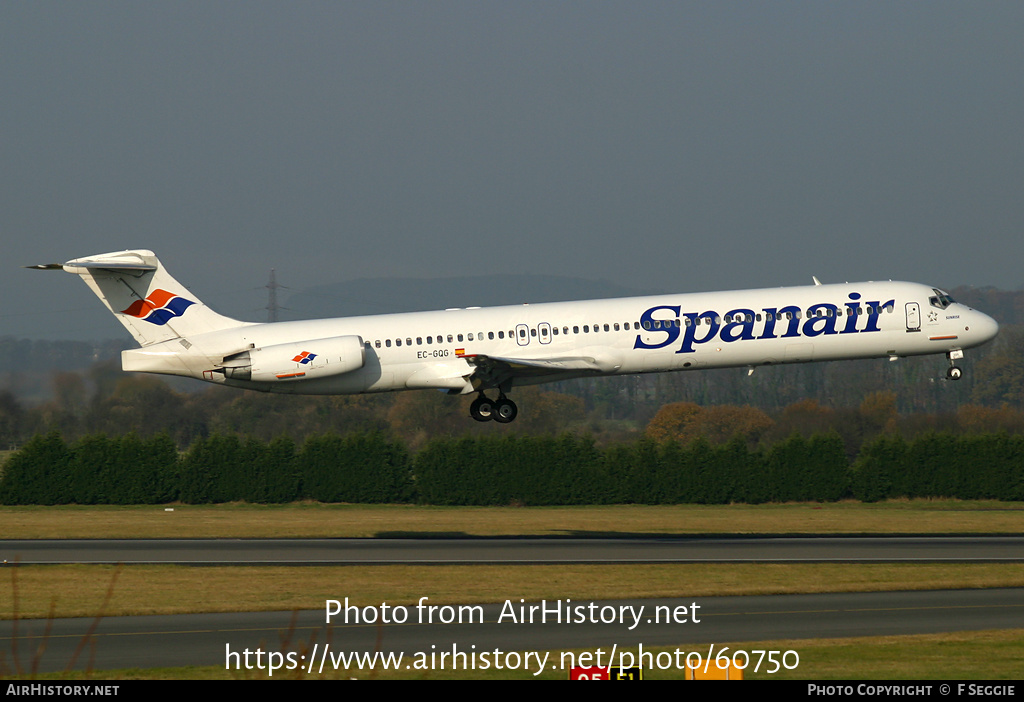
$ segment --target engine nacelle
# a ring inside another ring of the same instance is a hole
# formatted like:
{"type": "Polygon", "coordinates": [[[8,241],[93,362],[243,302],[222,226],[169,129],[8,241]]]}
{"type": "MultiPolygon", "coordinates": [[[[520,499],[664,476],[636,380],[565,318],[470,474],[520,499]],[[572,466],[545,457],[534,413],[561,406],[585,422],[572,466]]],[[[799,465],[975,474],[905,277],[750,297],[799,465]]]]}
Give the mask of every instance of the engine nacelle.
{"type": "Polygon", "coordinates": [[[350,335],[254,348],[226,357],[221,364],[225,375],[228,379],[258,382],[274,382],[306,380],[342,374],[361,368],[365,362],[365,347],[361,336],[350,335]]]}

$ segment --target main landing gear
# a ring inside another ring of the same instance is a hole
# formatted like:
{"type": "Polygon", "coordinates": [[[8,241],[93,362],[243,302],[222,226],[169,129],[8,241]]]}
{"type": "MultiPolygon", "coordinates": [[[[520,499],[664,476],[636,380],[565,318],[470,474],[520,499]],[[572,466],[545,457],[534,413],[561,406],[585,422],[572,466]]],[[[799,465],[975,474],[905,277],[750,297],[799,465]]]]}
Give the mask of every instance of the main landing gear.
{"type": "Polygon", "coordinates": [[[478,398],[471,403],[470,410],[471,417],[477,421],[484,422],[494,420],[500,423],[510,423],[516,418],[518,411],[516,404],[502,393],[497,400],[490,400],[481,392],[478,398]]]}

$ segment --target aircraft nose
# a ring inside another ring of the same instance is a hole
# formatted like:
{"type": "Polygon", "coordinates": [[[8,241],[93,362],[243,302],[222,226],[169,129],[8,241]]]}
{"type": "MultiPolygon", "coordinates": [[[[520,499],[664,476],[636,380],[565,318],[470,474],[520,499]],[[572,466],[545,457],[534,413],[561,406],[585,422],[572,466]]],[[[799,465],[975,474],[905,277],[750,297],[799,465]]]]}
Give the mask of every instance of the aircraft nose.
{"type": "Polygon", "coordinates": [[[997,321],[991,317],[975,310],[971,317],[970,330],[971,336],[977,339],[977,343],[984,343],[990,340],[996,336],[999,329],[999,325],[997,321]]]}

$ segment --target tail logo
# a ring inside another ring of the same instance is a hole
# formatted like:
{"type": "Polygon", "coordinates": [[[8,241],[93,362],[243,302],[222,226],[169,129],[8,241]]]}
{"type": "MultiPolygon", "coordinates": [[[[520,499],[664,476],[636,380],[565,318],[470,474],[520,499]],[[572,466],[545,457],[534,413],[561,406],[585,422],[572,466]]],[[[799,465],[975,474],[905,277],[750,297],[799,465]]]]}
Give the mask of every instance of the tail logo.
{"type": "Polygon", "coordinates": [[[317,354],[312,353],[304,351],[298,355],[293,358],[292,361],[301,364],[308,364],[312,362],[317,356],[317,354]]]}
{"type": "Polygon", "coordinates": [[[171,319],[183,315],[187,308],[196,303],[192,301],[161,289],[156,289],[144,300],[137,300],[120,313],[138,318],[153,324],[161,326],[166,324],[171,319]]]}

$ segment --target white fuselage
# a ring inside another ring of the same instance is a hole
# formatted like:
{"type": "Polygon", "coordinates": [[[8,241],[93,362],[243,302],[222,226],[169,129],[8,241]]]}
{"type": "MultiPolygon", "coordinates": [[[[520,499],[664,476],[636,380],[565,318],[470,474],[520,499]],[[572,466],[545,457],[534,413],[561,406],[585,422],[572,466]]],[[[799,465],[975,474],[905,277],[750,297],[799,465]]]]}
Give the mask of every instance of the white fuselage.
{"type": "Polygon", "coordinates": [[[925,285],[901,282],[856,283],[477,308],[247,325],[166,341],[123,352],[124,370],[177,374],[258,390],[305,394],[341,394],[429,388],[465,393],[493,387],[473,374],[477,359],[488,358],[526,369],[507,384],[520,385],[588,375],[614,375],[816,361],[954,353],[986,342],[996,334],[999,325],[987,315],[950,300],[943,292],[925,285]],[[330,375],[304,374],[296,361],[296,373],[281,372],[271,380],[238,380],[224,374],[223,366],[232,355],[289,345],[317,355],[317,343],[341,337],[360,337],[365,354],[358,369],[330,375]]]}

